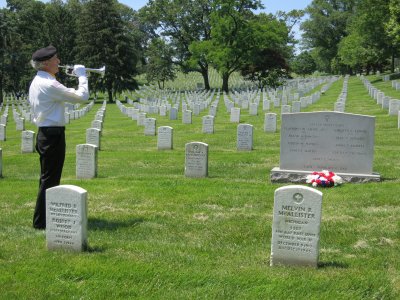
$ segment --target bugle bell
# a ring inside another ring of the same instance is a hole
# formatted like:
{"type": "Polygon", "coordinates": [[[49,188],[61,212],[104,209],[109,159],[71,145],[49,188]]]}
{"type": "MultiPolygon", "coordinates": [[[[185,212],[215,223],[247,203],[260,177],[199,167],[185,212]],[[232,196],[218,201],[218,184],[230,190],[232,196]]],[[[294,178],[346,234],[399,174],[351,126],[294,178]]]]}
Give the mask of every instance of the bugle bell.
{"type": "MultiPolygon", "coordinates": [[[[65,73],[70,76],[74,76],[77,77],[77,76],[74,72],[74,66],[72,65],[60,65],[57,67],[65,69],[65,73]]],[[[97,69],[91,68],[85,68],[86,72],[90,72],[94,73],[99,74],[102,76],[100,77],[104,77],[106,67],[104,66],[102,67],[97,69]]],[[[88,76],[91,74],[87,74],[88,76]]]]}

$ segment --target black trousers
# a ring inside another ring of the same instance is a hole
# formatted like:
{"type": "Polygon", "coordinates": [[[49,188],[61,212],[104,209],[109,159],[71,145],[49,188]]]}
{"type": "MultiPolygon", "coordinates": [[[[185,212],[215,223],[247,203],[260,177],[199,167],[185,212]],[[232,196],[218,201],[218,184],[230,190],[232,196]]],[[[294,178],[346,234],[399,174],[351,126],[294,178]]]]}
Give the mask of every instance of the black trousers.
{"type": "Polygon", "coordinates": [[[65,138],[65,127],[39,127],[36,142],[36,149],[40,156],[40,161],[41,171],[39,183],[39,188],[33,219],[33,228],[42,229],[46,228],[46,189],[59,185],[65,158],[66,147],[65,138]]]}

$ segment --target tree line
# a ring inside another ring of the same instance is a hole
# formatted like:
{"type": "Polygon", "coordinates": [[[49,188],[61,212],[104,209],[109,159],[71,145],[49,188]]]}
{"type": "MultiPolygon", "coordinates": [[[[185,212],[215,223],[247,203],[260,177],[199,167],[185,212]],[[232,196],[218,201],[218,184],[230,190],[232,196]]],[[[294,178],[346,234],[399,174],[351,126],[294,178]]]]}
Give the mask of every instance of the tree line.
{"type": "MultiPolygon", "coordinates": [[[[222,90],[229,91],[229,79],[232,73],[240,72],[245,79],[252,80],[259,88],[279,86],[292,72],[302,75],[309,74],[317,70],[328,73],[350,73],[362,70],[382,70],[389,66],[394,70],[394,59],[399,55],[400,35],[400,0],[315,0],[303,11],[278,12],[274,15],[261,12],[263,6],[260,0],[150,0],[138,12],[114,0],[52,0],[46,3],[35,0],[7,0],[7,7],[0,10],[0,92],[26,91],[35,72],[29,65],[31,55],[36,49],[52,44],[58,49],[62,64],[82,64],[94,68],[106,65],[107,71],[103,79],[94,74],[90,82],[92,92],[106,92],[110,101],[123,91],[138,88],[138,75],[142,74],[147,81],[163,88],[165,82],[174,79],[176,72],[199,72],[202,76],[205,88],[209,89],[209,68],[215,68],[222,78],[222,90]],[[300,25],[303,32],[301,53],[296,53],[295,47],[298,42],[294,37],[293,26],[299,22],[306,12],[309,18],[300,25]]],[[[60,81],[67,83],[73,79],[60,72],[60,81]]]]}
{"type": "MultiPolygon", "coordinates": [[[[144,74],[148,82],[157,83],[162,88],[165,82],[174,78],[177,71],[188,72],[198,72],[202,75],[205,89],[210,89],[208,74],[210,67],[216,68],[223,79],[222,90],[229,91],[229,78],[232,73],[240,71],[247,78],[256,81],[259,86],[278,85],[281,78],[287,76],[289,67],[287,62],[292,55],[295,42],[289,28],[290,23],[300,19],[293,14],[282,14],[279,18],[270,14],[256,13],[262,6],[260,0],[151,0],[138,12],[114,0],[53,0],[47,3],[34,0],[7,0],[7,7],[0,10],[2,45],[0,55],[0,91],[26,91],[35,72],[29,65],[31,55],[36,49],[52,44],[58,49],[62,63],[81,64],[94,68],[106,65],[106,75],[102,78],[98,78],[94,75],[90,83],[92,91],[107,92],[110,100],[123,90],[137,88],[137,75],[144,74]]],[[[65,81],[72,80],[61,73],[60,80],[65,81]]]]}
{"type": "Polygon", "coordinates": [[[311,4],[306,8],[309,18],[301,24],[301,28],[304,32],[302,39],[304,48],[309,50],[301,53],[299,60],[308,61],[309,65],[313,63],[316,70],[331,73],[351,74],[365,72],[390,70],[393,74],[395,70],[395,59],[399,57],[400,51],[400,0],[313,0],[311,4]]]}

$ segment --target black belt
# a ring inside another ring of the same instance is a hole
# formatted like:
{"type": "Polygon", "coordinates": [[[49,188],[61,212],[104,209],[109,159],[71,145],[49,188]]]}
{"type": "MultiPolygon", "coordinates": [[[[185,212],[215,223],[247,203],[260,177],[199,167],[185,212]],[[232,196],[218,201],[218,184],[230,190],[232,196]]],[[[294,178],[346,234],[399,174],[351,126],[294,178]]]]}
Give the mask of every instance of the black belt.
{"type": "Polygon", "coordinates": [[[46,126],[44,127],[39,127],[39,131],[43,132],[44,134],[53,135],[60,135],[64,133],[65,129],[65,127],[57,126],[46,126]]]}

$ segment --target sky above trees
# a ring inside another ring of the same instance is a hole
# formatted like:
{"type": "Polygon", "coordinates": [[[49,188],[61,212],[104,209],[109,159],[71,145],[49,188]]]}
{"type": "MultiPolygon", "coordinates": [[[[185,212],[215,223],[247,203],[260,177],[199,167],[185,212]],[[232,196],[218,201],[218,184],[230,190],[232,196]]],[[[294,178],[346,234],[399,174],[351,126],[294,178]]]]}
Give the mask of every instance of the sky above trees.
{"type": "MultiPolygon", "coordinates": [[[[270,0],[262,0],[263,5],[266,7],[266,12],[270,13],[274,13],[279,10],[284,11],[289,11],[295,9],[303,9],[313,1],[309,0],[286,0],[282,1],[270,0]]],[[[119,0],[119,2],[127,5],[135,10],[137,10],[146,5],[147,0],[119,0]]],[[[0,7],[6,7],[6,0],[0,0],[0,7]]],[[[48,2],[48,0],[44,0],[41,2],[48,2]]]]}

